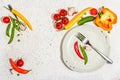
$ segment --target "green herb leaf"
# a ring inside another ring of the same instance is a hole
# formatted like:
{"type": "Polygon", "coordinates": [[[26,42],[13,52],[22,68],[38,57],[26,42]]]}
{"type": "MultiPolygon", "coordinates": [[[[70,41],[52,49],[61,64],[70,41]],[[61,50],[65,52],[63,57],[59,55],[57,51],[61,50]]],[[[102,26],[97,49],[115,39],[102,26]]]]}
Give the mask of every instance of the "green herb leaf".
{"type": "Polygon", "coordinates": [[[8,43],[9,44],[13,41],[15,32],[15,27],[13,26],[11,31],[11,35],[8,43]]]}
{"type": "Polygon", "coordinates": [[[10,32],[11,23],[9,23],[6,29],[6,34],[9,38],[10,37],[9,30],[10,32]]]}
{"type": "Polygon", "coordinates": [[[84,57],[84,64],[86,65],[88,61],[88,57],[86,52],[84,48],[80,45],[80,49],[84,57]]]}

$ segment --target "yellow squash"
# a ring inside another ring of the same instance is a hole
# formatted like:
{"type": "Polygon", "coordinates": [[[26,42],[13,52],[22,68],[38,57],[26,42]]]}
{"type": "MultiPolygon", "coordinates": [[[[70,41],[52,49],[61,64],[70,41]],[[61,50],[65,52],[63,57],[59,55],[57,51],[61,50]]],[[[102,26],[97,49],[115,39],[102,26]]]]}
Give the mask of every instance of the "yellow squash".
{"type": "Polygon", "coordinates": [[[72,27],[75,23],[79,21],[86,12],[92,9],[92,7],[87,7],[89,8],[86,8],[81,11],[74,17],[73,18],[68,24],[64,26],[65,31],[66,30],[72,27]]]}
{"type": "Polygon", "coordinates": [[[32,30],[32,26],[31,23],[27,20],[28,19],[24,17],[21,13],[14,9],[12,9],[11,12],[17,16],[24,22],[26,23],[28,27],[32,30]]]}

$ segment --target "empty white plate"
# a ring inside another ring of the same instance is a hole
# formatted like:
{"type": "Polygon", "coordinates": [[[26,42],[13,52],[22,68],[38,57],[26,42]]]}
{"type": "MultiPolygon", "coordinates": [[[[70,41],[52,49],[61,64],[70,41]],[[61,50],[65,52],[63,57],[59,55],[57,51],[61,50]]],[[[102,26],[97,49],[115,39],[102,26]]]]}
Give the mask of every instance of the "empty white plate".
{"type": "Polygon", "coordinates": [[[83,72],[88,72],[96,70],[103,66],[106,61],[91,48],[90,49],[92,50],[87,51],[88,61],[86,65],[84,65],[84,60],[80,59],[76,54],[74,48],[74,44],[77,40],[80,46],[81,45],[85,45],[81,43],[81,42],[76,36],[79,32],[86,36],[90,41],[91,44],[99,50],[105,55],[108,56],[110,51],[109,40],[107,34],[99,28],[95,26],[87,25],[81,25],[83,26],[78,26],[72,29],[65,35],[63,40],[61,49],[62,51],[62,59],[65,65],[70,69],[74,71],[83,72]]]}

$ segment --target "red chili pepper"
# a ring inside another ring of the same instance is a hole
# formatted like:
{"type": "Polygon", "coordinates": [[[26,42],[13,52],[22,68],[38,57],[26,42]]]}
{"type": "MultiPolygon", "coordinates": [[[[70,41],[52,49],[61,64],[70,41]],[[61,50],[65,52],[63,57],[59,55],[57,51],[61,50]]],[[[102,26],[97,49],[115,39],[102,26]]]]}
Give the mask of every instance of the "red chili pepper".
{"type": "Polygon", "coordinates": [[[81,54],[79,50],[78,44],[77,40],[74,44],[74,49],[77,55],[82,59],[84,59],[84,58],[81,54]]]}
{"type": "Polygon", "coordinates": [[[11,57],[9,60],[11,65],[13,69],[19,73],[23,74],[27,74],[30,70],[27,70],[19,68],[12,59],[11,57]]]}

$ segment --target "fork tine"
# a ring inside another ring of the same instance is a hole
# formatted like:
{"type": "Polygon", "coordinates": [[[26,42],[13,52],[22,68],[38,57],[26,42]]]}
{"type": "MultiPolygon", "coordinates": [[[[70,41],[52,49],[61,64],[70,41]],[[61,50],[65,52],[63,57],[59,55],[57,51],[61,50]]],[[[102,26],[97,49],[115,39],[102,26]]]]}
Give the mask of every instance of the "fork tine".
{"type": "Polygon", "coordinates": [[[79,32],[77,36],[77,38],[81,41],[83,41],[85,38],[85,36],[79,32]]]}

